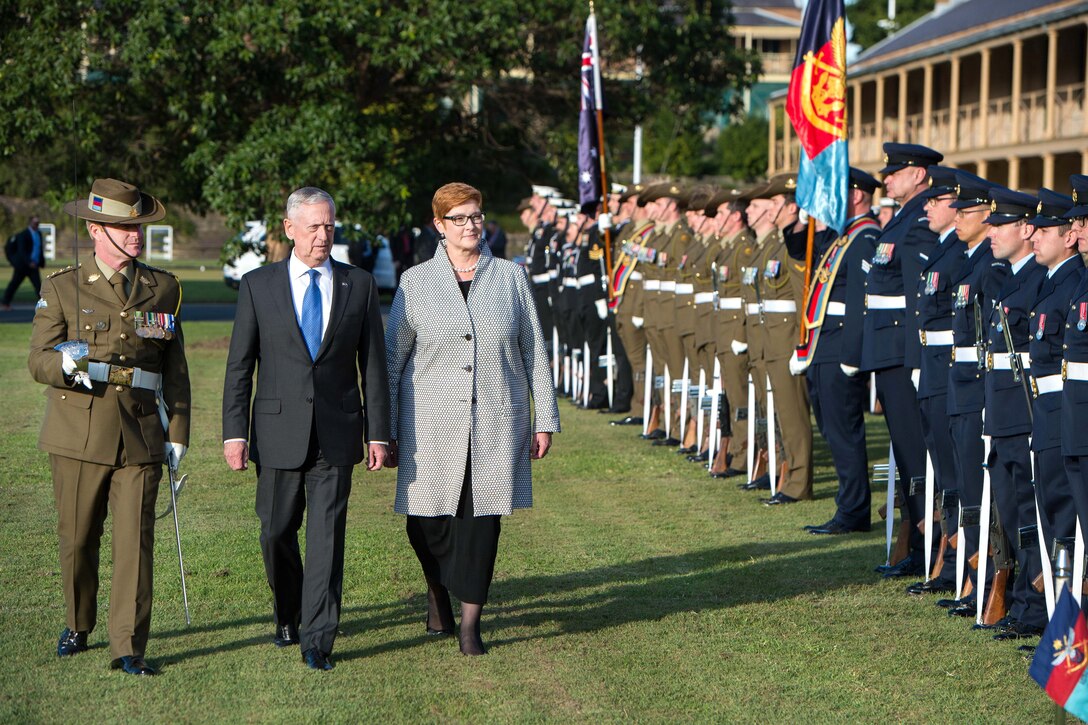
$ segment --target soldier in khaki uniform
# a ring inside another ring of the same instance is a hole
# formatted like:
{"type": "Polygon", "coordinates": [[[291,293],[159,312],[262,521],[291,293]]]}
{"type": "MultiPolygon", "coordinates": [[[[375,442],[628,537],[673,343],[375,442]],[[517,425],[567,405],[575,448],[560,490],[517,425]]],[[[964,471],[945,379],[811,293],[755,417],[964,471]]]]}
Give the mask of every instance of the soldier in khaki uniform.
{"type": "Polygon", "coordinates": [[[109,634],[112,667],[130,674],[156,674],[143,658],[151,621],[155,503],[164,462],[178,463],[189,442],[190,386],[180,326],[175,318],[182,298],[179,282],[171,273],[144,265],[137,259],[143,250],[142,224],[163,219],[166,211],[157,199],[122,181],[96,179],[87,199],[68,203],[64,211],[86,221],[95,254],[85,264],[54,273],[44,283],[35,314],[28,365],[35,380],[46,385],[47,405],[38,446],[50,454],[58,521],[61,570],[67,615],[56,653],[63,657],[87,650],[87,635],[95,628],[100,537],[108,510],[113,515],[113,572],[110,601],[109,634]],[[85,358],[56,350],[56,345],[80,338],[87,340],[89,352],[85,358]],[[158,403],[159,390],[169,418],[165,436],[158,403]]]}
{"type": "MultiPolygon", "coordinates": [[[[653,215],[658,224],[658,232],[652,242],[654,260],[644,272],[647,291],[653,293],[647,295],[644,304],[647,332],[654,357],[655,371],[667,364],[671,379],[678,380],[682,374],[685,357],[680,336],[677,332],[676,305],[676,269],[692,239],[691,231],[683,215],[686,195],[676,183],[666,182],[648,188],[642,196],[654,206],[653,215]]],[[[669,437],[651,434],[655,439],[655,445],[680,446],[679,430],[674,429],[669,437]]],[[[674,424],[678,411],[678,395],[673,400],[674,424]]]]}
{"type": "MultiPolygon", "coordinates": [[[[713,195],[714,189],[708,186],[699,186],[689,190],[684,198],[685,218],[691,231],[691,237],[677,265],[676,276],[676,307],[677,329],[680,335],[684,358],[688,366],[688,386],[698,382],[700,367],[709,375],[714,371],[706,368],[705,360],[700,357],[697,330],[699,317],[696,309],[695,294],[701,266],[707,251],[703,228],[708,223],[704,213],[705,205],[713,195]]],[[[698,453],[701,442],[696,440],[696,428],[695,418],[697,401],[690,399],[687,413],[687,421],[681,421],[678,430],[684,430],[681,447],[677,453],[692,455],[698,453]]]]}
{"type": "Polygon", "coordinates": [[[722,385],[726,394],[731,433],[729,443],[711,469],[711,476],[725,478],[741,474],[741,462],[745,461],[748,435],[747,387],[749,364],[747,351],[735,351],[748,343],[745,327],[746,315],[742,293],[742,270],[754,256],[755,241],[746,224],[747,201],[739,189],[725,189],[714,196],[707,205],[707,211],[717,222],[714,243],[712,272],[715,276],[716,304],[712,329],[715,338],[714,353],[721,367],[722,385]]]}
{"type": "MultiPolygon", "coordinates": [[[[774,177],[763,187],[753,192],[748,211],[749,221],[759,240],[757,255],[745,265],[743,279],[746,303],[749,356],[757,389],[764,387],[769,377],[774,399],[776,419],[781,433],[777,441],[783,453],[785,473],[777,483],[776,495],[762,501],[769,505],[790,503],[812,497],[812,435],[808,404],[804,381],[790,374],[789,361],[799,341],[799,308],[803,295],[804,261],[791,258],[782,230],[793,226],[797,219],[797,206],[793,199],[796,182],[795,175],[781,174],[774,177]]],[[[750,488],[764,488],[764,483],[760,482],[750,488]]]]}

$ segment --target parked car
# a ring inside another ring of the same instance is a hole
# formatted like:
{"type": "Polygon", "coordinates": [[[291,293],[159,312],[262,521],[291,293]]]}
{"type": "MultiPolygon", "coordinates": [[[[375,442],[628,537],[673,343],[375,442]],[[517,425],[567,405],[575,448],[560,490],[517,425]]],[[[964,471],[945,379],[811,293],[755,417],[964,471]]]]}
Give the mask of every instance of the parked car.
{"type": "MultiPolygon", "coordinates": [[[[368,268],[373,261],[372,272],[380,290],[394,290],[396,286],[396,275],[388,240],[379,236],[380,245],[376,247],[363,243],[348,241],[348,233],[341,222],[336,222],[335,236],[331,256],[338,261],[368,268]],[[366,247],[369,253],[360,255],[351,248],[366,247]]],[[[237,290],[242,276],[263,264],[265,259],[266,225],[260,221],[248,221],[244,230],[232,241],[244,251],[222,266],[225,285],[237,290]]],[[[353,231],[361,232],[361,225],[353,225],[353,231]]]]}

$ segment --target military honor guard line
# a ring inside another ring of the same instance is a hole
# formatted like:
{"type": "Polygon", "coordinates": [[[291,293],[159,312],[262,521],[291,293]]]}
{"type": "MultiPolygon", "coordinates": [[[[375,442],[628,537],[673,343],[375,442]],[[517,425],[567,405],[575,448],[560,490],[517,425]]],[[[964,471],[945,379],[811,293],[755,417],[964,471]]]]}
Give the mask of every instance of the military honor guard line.
{"type": "Polygon", "coordinates": [[[942,163],[941,152],[915,144],[886,143],[881,179],[851,167],[844,233],[817,226],[806,288],[806,231],[795,199],[797,176],[786,173],[745,189],[673,182],[613,186],[606,214],[564,199],[554,187],[537,186],[519,209],[530,235],[527,265],[559,392],[580,407],[613,414],[612,425],[635,427],[643,440],[706,466],[711,477],[736,478],[741,489],[768,492],[759,500],[771,508],[812,499],[812,420],[831,453],[838,481],[835,515],[826,522],[804,527],[814,535],[843,535],[872,529],[873,485],[888,486],[879,511],[886,519],[888,560],[876,570],[886,578],[918,578],[905,589],[913,595],[937,595],[934,603],[1002,641],[1039,637],[1056,605],[1055,562],[1060,551],[1070,556],[1073,595],[1081,594],[1088,507],[1081,462],[1088,449],[1077,431],[1088,373],[1088,291],[1083,256],[1088,254],[1088,176],[1073,175],[1068,189],[1012,190],[942,163]],[[890,436],[889,464],[869,467],[863,415],[872,407],[882,410],[890,436]],[[897,211],[882,225],[873,197],[880,188],[897,211]],[[600,264],[603,227],[611,228],[613,266],[600,264]],[[898,533],[893,535],[894,508],[902,512],[898,533]]]}

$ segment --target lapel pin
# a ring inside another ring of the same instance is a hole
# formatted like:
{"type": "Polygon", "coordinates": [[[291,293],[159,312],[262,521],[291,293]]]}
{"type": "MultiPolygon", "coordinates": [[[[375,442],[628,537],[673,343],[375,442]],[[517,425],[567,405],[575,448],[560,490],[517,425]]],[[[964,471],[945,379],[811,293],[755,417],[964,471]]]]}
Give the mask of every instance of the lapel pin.
{"type": "Polygon", "coordinates": [[[83,314],[93,314],[95,309],[91,308],[82,308],[82,310],[81,310],[83,314]]]}
{"type": "Polygon", "coordinates": [[[87,281],[88,283],[92,283],[100,279],[101,275],[97,273],[93,273],[95,274],[92,274],[87,277],[87,281]]]}

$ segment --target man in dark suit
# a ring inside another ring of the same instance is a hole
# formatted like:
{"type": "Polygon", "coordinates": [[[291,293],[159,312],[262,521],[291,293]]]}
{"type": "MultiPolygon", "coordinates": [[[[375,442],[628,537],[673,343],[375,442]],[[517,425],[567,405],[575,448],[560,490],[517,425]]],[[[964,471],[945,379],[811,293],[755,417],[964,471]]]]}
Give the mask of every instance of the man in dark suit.
{"type": "Polygon", "coordinates": [[[36,297],[40,297],[41,281],[40,270],[44,265],[44,247],[39,228],[39,220],[37,216],[31,216],[27,228],[15,234],[5,248],[6,255],[13,268],[13,276],[3,296],[0,306],[5,310],[11,310],[11,303],[18,288],[25,279],[29,278],[34,288],[36,297]]]}
{"type": "Polygon", "coordinates": [[[389,405],[384,340],[377,286],[369,272],[330,260],[336,212],[332,197],[322,190],[306,186],[289,196],[283,232],[295,245],[289,259],[261,268],[243,276],[227,363],[223,400],[224,455],[232,470],[244,470],[250,457],[257,465],[257,512],[261,522],[261,545],[268,581],[274,597],[275,644],[281,647],[300,643],[304,661],[311,669],[332,670],[329,659],[338,626],[341,601],[346,514],[353,466],[366,458],[368,471],[383,468],[389,431],[389,405]],[[305,577],[296,538],[307,502],[311,511],[307,519],[305,577]],[[256,391],[253,395],[252,374],[257,367],[256,391]]]}

